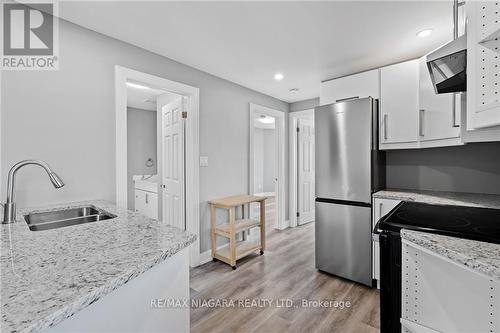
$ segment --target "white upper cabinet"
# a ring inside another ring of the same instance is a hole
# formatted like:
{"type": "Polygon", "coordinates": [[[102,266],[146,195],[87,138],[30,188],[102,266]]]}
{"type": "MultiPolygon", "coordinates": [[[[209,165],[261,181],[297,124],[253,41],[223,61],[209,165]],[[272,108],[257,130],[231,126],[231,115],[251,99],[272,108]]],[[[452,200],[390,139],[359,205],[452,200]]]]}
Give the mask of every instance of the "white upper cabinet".
{"type": "Polygon", "coordinates": [[[418,101],[419,83],[419,64],[418,60],[414,60],[380,68],[380,115],[379,120],[380,148],[385,149],[409,147],[418,147],[418,111],[419,105],[418,101]],[[387,144],[399,144],[404,142],[404,146],[392,146],[387,144]]]}
{"type": "MultiPolygon", "coordinates": [[[[421,142],[458,138],[460,137],[460,94],[455,95],[451,93],[445,94],[436,94],[427,67],[425,56],[419,59],[419,138],[421,142]],[[457,107],[454,107],[453,98],[457,99],[457,107]]],[[[460,140],[456,139],[456,144],[461,144],[460,140]]]]}
{"type": "Polygon", "coordinates": [[[468,23],[467,28],[467,98],[466,127],[463,134],[465,141],[469,142],[480,141],[500,141],[500,3],[496,1],[466,1],[468,23]]]}
{"type": "Polygon", "coordinates": [[[338,102],[339,101],[354,98],[372,97],[378,100],[379,96],[379,70],[377,69],[326,81],[321,83],[320,96],[320,105],[324,105],[338,102]]]}

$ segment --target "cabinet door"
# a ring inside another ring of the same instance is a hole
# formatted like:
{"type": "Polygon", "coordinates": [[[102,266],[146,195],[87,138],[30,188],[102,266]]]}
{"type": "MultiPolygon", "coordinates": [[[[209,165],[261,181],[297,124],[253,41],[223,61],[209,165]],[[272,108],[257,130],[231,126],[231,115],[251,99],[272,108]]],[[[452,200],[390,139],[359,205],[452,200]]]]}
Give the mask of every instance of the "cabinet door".
{"type": "Polygon", "coordinates": [[[402,250],[402,318],[409,322],[413,322],[439,332],[467,333],[471,332],[480,333],[498,332],[500,328],[499,321],[500,315],[499,302],[500,292],[500,282],[490,277],[478,273],[463,265],[459,264],[410,242],[403,239],[402,250]]]}
{"type": "Polygon", "coordinates": [[[334,103],[344,99],[372,97],[375,99],[379,99],[379,69],[369,71],[360,73],[327,81],[321,83],[320,96],[320,105],[324,105],[334,103]]]}
{"type": "Polygon", "coordinates": [[[135,189],[135,211],[149,217],[154,219],[158,219],[158,196],[156,193],[135,189]]]}
{"type": "Polygon", "coordinates": [[[154,219],[158,219],[158,197],[156,193],[146,192],[145,195],[145,211],[144,215],[154,219]]]}
{"type": "Polygon", "coordinates": [[[373,227],[375,227],[375,224],[384,216],[388,213],[401,202],[401,200],[389,199],[385,199],[375,198],[374,200],[373,211],[373,227]]]}
{"type": "Polygon", "coordinates": [[[465,136],[467,142],[490,141],[500,141],[500,77],[499,73],[500,61],[500,41],[498,37],[500,33],[500,5],[498,1],[466,1],[466,7],[468,20],[467,31],[467,98],[466,131],[465,136]]]}
{"type": "Polygon", "coordinates": [[[134,205],[135,212],[142,213],[143,215],[146,209],[145,198],[145,191],[135,189],[135,207],[134,205]]]}
{"type": "MultiPolygon", "coordinates": [[[[454,108],[453,101],[455,94],[436,94],[427,68],[426,57],[419,58],[419,73],[420,77],[419,88],[419,135],[421,141],[438,140],[452,138],[456,138],[460,136],[460,113],[454,108]]],[[[460,96],[457,96],[458,100],[457,105],[460,105],[460,96]]]]}
{"type": "Polygon", "coordinates": [[[418,59],[406,62],[381,68],[380,75],[380,143],[409,143],[418,141],[418,106],[419,66],[418,59]]]}
{"type": "MultiPolygon", "coordinates": [[[[401,202],[400,200],[384,199],[380,199],[376,198],[373,200],[372,213],[372,224],[373,224],[372,228],[374,228],[376,223],[380,220],[380,218],[384,216],[389,212],[401,202]]],[[[378,242],[374,241],[373,244],[373,262],[372,260],[373,268],[373,279],[379,280],[380,276],[380,263],[379,246],[378,242]]]]}

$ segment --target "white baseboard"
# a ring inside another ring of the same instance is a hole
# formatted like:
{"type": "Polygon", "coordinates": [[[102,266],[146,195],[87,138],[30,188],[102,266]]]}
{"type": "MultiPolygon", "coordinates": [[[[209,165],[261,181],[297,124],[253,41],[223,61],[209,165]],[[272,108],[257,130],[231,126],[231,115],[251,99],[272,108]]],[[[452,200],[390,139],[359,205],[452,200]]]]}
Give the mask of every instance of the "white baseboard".
{"type": "Polygon", "coordinates": [[[200,255],[200,259],[198,263],[195,267],[198,266],[202,265],[212,260],[211,250],[207,250],[207,251],[201,253],[200,255]]]}
{"type": "Polygon", "coordinates": [[[285,220],[283,224],[279,226],[278,230],[282,230],[286,229],[290,227],[290,220],[285,220]]]}
{"type": "MultiPolygon", "coordinates": [[[[192,267],[196,267],[204,264],[213,260],[212,259],[211,249],[208,250],[201,253],[199,258],[200,258],[199,262],[196,266],[192,266],[192,267]]],[[[224,244],[224,245],[219,246],[218,245],[217,250],[219,250],[228,244],[224,244]]]]}

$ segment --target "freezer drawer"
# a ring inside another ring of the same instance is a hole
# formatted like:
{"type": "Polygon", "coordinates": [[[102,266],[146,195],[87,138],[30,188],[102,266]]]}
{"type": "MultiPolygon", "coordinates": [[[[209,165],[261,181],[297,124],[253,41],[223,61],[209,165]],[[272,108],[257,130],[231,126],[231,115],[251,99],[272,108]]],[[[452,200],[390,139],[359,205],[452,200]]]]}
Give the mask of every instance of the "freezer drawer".
{"type": "Polygon", "coordinates": [[[371,209],[370,207],[347,205],[316,201],[315,243],[316,251],[316,268],[320,270],[351,280],[370,286],[372,285],[372,266],[371,209]]]}

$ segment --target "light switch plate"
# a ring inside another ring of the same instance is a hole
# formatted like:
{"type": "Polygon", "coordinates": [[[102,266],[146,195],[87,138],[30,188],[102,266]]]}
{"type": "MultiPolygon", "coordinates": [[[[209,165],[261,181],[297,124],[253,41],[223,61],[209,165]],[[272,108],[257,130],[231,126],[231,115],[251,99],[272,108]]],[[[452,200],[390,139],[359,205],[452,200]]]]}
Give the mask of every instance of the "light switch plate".
{"type": "Polygon", "coordinates": [[[200,167],[208,167],[209,163],[208,160],[208,156],[200,156],[200,167]]]}

